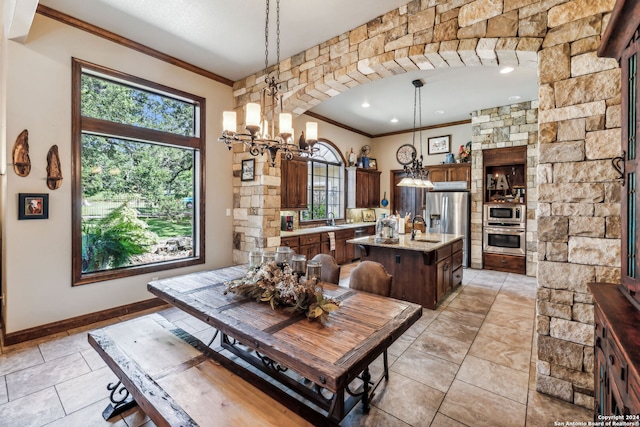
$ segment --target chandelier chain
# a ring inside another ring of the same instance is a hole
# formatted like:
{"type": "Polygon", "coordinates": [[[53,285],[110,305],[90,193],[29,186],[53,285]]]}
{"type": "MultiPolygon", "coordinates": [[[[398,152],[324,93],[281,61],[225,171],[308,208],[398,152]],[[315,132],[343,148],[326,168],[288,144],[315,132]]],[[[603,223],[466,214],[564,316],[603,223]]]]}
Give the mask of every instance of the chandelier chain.
{"type": "Polygon", "coordinates": [[[269,35],[269,18],[270,4],[269,0],[266,0],[266,9],[265,13],[266,17],[265,22],[265,76],[267,75],[268,67],[268,57],[269,35]]]}

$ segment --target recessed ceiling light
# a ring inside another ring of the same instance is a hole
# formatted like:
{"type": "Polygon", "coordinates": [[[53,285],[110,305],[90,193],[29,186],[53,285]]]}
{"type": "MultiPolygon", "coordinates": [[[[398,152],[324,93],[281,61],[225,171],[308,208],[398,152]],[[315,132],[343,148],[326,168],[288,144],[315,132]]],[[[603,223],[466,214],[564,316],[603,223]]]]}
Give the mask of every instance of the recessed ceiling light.
{"type": "Polygon", "coordinates": [[[501,75],[502,74],[506,74],[510,73],[514,71],[514,68],[512,67],[505,67],[500,70],[501,75]]]}
{"type": "Polygon", "coordinates": [[[398,119],[396,118],[392,118],[391,121],[393,123],[397,123],[398,121],[398,119]]]}
{"type": "Polygon", "coordinates": [[[521,96],[515,95],[516,96],[511,96],[507,99],[513,101],[518,100],[522,97],[521,96]]]}
{"type": "Polygon", "coordinates": [[[364,102],[360,105],[364,108],[369,108],[370,106],[370,104],[369,103],[365,101],[366,102],[364,102]]]}
{"type": "Polygon", "coordinates": [[[444,114],[444,111],[442,110],[436,110],[434,113],[434,114],[439,115],[444,114]]]}

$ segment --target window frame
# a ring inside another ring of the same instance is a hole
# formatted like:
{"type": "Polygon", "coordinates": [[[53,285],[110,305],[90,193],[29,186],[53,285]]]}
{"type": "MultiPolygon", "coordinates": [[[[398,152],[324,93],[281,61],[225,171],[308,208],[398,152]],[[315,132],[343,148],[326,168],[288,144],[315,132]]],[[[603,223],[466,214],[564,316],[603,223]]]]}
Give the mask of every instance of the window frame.
{"type": "Polygon", "coordinates": [[[72,286],[112,280],[154,272],[202,264],[205,262],[205,206],[204,202],[205,188],[206,140],[206,111],[205,98],[85,61],[72,57],[72,169],[71,173],[72,197],[72,286]],[[111,135],[140,141],[159,144],[163,143],[193,149],[197,167],[194,173],[194,196],[198,198],[194,210],[194,255],[189,258],[119,268],[111,270],[87,273],[82,273],[82,185],[81,152],[83,130],[96,134],[111,135]],[[126,85],[143,89],[149,89],[176,98],[187,99],[197,105],[196,120],[196,136],[190,137],[93,118],[81,116],[81,89],[82,75],[85,70],[126,85]]]}
{"type": "MultiPolygon", "coordinates": [[[[342,187],[340,191],[340,195],[342,200],[341,204],[342,206],[340,216],[335,217],[335,219],[344,219],[346,215],[347,184],[346,186],[347,177],[345,171],[346,161],[340,150],[335,144],[328,140],[323,138],[319,138],[318,142],[326,146],[328,150],[332,152],[336,156],[338,163],[330,162],[322,158],[317,158],[311,157],[307,158],[308,169],[313,170],[312,163],[315,162],[320,164],[338,166],[340,175],[340,179],[342,182],[342,187]]],[[[302,220],[302,209],[299,213],[299,222],[306,225],[325,223],[328,218],[302,220]]],[[[308,208],[313,200],[313,188],[309,186],[309,185],[313,186],[312,174],[308,172],[308,184],[307,190],[308,196],[308,208]]]]}

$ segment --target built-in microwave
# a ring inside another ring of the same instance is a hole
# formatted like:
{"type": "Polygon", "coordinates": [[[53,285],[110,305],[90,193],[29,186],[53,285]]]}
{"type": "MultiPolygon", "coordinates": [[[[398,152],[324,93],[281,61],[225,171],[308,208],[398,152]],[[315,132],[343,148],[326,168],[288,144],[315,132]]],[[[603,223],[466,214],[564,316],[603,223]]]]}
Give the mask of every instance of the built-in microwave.
{"type": "Polygon", "coordinates": [[[484,204],[484,225],[489,226],[493,225],[497,226],[504,225],[525,227],[526,221],[526,205],[516,204],[496,203],[494,204],[484,204]]]}

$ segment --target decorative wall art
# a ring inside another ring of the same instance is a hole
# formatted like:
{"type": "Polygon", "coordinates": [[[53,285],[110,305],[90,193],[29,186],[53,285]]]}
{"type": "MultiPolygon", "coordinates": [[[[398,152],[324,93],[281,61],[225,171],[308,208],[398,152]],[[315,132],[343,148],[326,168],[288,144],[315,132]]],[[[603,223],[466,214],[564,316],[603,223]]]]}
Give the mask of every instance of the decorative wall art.
{"type": "Polygon", "coordinates": [[[48,199],[49,195],[45,193],[44,194],[28,193],[19,193],[18,208],[18,220],[39,219],[48,219],[49,209],[48,199]]]}
{"type": "Polygon", "coordinates": [[[374,209],[364,209],[362,212],[362,221],[365,222],[375,222],[376,220],[376,214],[374,209]]]}
{"type": "Polygon", "coordinates": [[[377,170],[377,160],[374,158],[369,158],[369,168],[372,169],[377,170]]]}
{"type": "Polygon", "coordinates": [[[428,139],[428,154],[430,155],[437,154],[450,153],[450,145],[451,135],[442,136],[429,138],[428,139]]]}
{"type": "Polygon", "coordinates": [[[51,190],[56,190],[61,186],[63,177],[62,176],[61,166],[58,151],[58,145],[53,145],[50,149],[47,156],[47,187],[51,190]]]}
{"type": "Polygon", "coordinates": [[[241,172],[241,181],[253,181],[255,178],[255,159],[246,159],[242,161],[241,172]]]}
{"type": "Polygon", "coordinates": [[[19,135],[14,143],[12,157],[13,167],[16,174],[21,177],[25,177],[29,175],[31,168],[31,163],[29,155],[28,130],[24,129],[19,135]]]}

